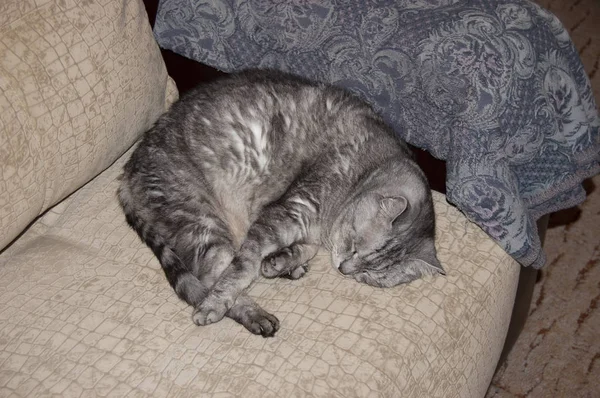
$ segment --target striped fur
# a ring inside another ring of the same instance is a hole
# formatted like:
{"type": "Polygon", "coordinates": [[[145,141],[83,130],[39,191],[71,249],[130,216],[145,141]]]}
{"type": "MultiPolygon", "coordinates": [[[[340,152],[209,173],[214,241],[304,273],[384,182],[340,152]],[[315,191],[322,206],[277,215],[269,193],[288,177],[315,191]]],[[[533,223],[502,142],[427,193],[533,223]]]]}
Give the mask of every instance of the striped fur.
{"type": "Polygon", "coordinates": [[[217,321],[226,315],[238,321],[254,333],[270,336],[279,328],[277,319],[263,310],[242,292],[260,275],[299,278],[307,271],[306,262],[315,255],[318,245],[324,245],[332,251],[332,261],[341,272],[363,282],[381,286],[392,286],[441,270],[433,245],[433,211],[431,197],[425,178],[412,159],[406,145],[400,142],[369,106],[338,88],[314,84],[281,74],[252,71],[232,76],[217,82],[199,87],[176,103],[142,139],[125,168],[118,195],[128,223],[157,256],[169,282],[179,297],[194,308],[193,321],[202,325],[217,321]]]}

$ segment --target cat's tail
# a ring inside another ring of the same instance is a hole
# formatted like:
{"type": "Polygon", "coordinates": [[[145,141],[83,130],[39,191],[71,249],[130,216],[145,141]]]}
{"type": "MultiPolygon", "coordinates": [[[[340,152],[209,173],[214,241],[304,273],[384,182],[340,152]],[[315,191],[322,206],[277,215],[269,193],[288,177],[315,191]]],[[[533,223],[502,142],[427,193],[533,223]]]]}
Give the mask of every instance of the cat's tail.
{"type": "Polygon", "coordinates": [[[141,239],[152,251],[158,259],[169,283],[175,291],[178,297],[196,309],[208,294],[209,290],[191,271],[185,263],[167,243],[163,237],[154,230],[151,225],[140,218],[128,204],[123,194],[123,189],[119,189],[118,195],[119,201],[125,213],[127,223],[138,235],[141,239]]]}

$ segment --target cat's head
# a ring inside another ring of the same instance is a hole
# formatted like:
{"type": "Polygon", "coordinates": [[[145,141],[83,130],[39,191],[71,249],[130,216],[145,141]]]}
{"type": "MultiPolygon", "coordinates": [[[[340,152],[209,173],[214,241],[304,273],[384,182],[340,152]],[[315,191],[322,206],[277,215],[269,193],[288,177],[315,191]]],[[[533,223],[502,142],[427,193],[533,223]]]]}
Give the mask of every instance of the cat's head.
{"type": "Polygon", "coordinates": [[[411,203],[406,196],[396,195],[384,195],[374,192],[363,195],[348,206],[340,216],[330,237],[333,264],[342,274],[352,277],[360,282],[379,287],[390,287],[410,282],[426,275],[446,274],[437,258],[434,243],[434,216],[432,200],[429,193],[411,203]]]}

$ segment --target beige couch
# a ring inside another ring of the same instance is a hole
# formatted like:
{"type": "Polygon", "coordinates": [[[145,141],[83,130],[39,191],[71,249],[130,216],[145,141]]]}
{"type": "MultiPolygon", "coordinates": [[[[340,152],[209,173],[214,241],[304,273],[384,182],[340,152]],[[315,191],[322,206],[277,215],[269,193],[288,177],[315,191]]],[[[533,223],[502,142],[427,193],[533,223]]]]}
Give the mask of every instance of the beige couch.
{"type": "Polygon", "coordinates": [[[439,256],[449,274],[390,289],[376,289],[342,278],[329,266],[329,257],[323,252],[313,261],[311,271],[302,280],[260,280],[249,293],[281,319],[281,331],[272,339],[252,335],[229,319],[207,327],[196,327],[190,320],[190,309],[176,298],[153,255],[126,225],[115,196],[118,175],[131,146],[176,97],[176,91],[165,69],[140,0],[62,1],[3,0],[0,4],[0,166],[0,362],[0,396],[75,397],[105,396],[198,397],[481,397],[486,392],[504,342],[519,276],[519,266],[474,225],[436,193],[435,202],[439,256]]]}

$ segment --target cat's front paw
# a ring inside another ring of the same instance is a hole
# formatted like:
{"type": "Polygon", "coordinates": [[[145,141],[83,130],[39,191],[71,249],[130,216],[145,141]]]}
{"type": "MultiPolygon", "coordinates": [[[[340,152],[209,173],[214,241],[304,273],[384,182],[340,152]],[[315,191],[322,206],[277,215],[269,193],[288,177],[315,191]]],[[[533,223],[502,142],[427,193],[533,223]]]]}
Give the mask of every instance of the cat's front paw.
{"type": "Polygon", "coordinates": [[[304,264],[298,266],[287,274],[281,276],[288,279],[295,280],[302,278],[308,271],[308,264],[304,264]]]}
{"type": "Polygon", "coordinates": [[[220,321],[225,315],[228,310],[233,305],[233,300],[227,300],[215,294],[210,294],[194,311],[192,315],[192,319],[195,324],[199,326],[208,325],[220,321]]]}
{"type": "Polygon", "coordinates": [[[290,262],[292,258],[292,250],[289,248],[285,248],[271,255],[263,260],[261,266],[261,272],[264,277],[269,278],[273,278],[287,274],[290,270],[290,262]]]}
{"type": "Polygon", "coordinates": [[[261,261],[261,273],[264,277],[269,278],[281,277],[294,280],[298,279],[304,276],[308,270],[308,263],[298,265],[297,261],[299,260],[298,256],[294,254],[293,250],[290,248],[285,248],[261,261]]]}

